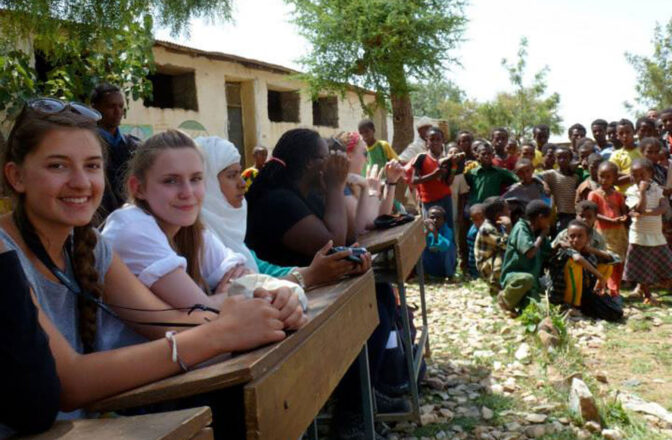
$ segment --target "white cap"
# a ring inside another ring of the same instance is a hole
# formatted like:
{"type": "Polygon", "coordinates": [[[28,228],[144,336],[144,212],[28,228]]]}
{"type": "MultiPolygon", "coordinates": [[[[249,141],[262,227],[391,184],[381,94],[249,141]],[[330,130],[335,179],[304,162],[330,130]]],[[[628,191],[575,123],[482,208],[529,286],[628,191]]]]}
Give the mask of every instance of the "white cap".
{"type": "Polygon", "coordinates": [[[416,129],[421,128],[419,127],[429,126],[433,125],[433,121],[429,118],[426,116],[424,116],[420,118],[416,124],[416,129]]]}

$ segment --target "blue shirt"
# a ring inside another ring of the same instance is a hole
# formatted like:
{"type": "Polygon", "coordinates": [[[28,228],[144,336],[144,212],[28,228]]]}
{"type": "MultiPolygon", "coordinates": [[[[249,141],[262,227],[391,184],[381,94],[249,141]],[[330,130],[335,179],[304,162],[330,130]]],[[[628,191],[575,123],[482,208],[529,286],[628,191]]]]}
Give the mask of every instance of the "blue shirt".
{"type": "Polygon", "coordinates": [[[440,277],[451,277],[455,274],[457,259],[455,245],[453,241],[453,231],[445,224],[439,229],[438,234],[430,233],[426,236],[426,242],[427,246],[423,252],[422,259],[425,272],[431,276],[440,277]]]}
{"type": "Polygon", "coordinates": [[[475,260],[474,249],[476,237],[478,233],[478,229],[475,224],[472,224],[467,234],[466,240],[468,248],[468,267],[469,275],[475,278],[479,278],[479,274],[477,269],[475,260]]]}
{"type": "Polygon", "coordinates": [[[117,128],[114,135],[111,134],[106,130],[100,127],[98,129],[100,135],[106,142],[108,144],[113,148],[118,148],[122,144],[126,145],[126,141],[119,128],[117,128]]]}
{"type": "Polygon", "coordinates": [[[614,150],[613,145],[610,143],[608,143],[607,146],[600,151],[601,156],[606,160],[610,160],[609,159],[614,150]]]}

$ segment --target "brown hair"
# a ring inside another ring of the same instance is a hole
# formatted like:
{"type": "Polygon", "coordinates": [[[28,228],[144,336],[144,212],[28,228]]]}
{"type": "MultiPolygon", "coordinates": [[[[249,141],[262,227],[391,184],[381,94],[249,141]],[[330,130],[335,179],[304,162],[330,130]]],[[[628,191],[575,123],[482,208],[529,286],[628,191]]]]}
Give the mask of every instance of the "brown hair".
{"type": "MultiPolygon", "coordinates": [[[[135,176],[141,183],[145,182],[146,173],[152,166],[161,152],[169,149],[192,148],[198,152],[203,160],[202,154],[193,140],[186,134],[179,130],[169,129],[168,131],[156,134],[145,141],[141,146],[136,149],[129,165],[127,179],[127,188],[129,199],[138,206],[147,212],[153,215],[149,204],[144,200],[138,199],[133,195],[128,187],[128,177],[135,176]]],[[[187,260],[187,273],[207,294],[211,293],[201,274],[201,261],[204,250],[203,239],[204,227],[199,215],[195,223],[186,227],[181,227],[173,239],[169,238],[169,242],[176,252],[187,260]]]]}
{"type": "MultiPolygon", "coordinates": [[[[70,110],[66,110],[55,114],[43,114],[24,108],[17,118],[7,140],[2,159],[3,170],[6,163],[11,162],[22,164],[26,156],[35,150],[49,132],[56,130],[89,130],[97,136],[97,129],[94,121],[70,110]]],[[[97,243],[97,236],[92,226],[90,225],[74,227],[73,242],[72,265],[76,279],[82,290],[97,298],[103,298],[103,290],[98,272],[95,268],[95,260],[94,249],[97,243]]],[[[82,296],[78,296],[77,303],[79,314],[79,331],[83,344],[85,352],[92,352],[96,333],[96,317],[97,307],[95,303],[86,299],[82,296]]],[[[13,215],[14,220],[20,230],[32,230],[33,226],[27,216],[25,204],[25,196],[15,192],[3,172],[4,189],[13,195],[15,208],[13,215]]]]}

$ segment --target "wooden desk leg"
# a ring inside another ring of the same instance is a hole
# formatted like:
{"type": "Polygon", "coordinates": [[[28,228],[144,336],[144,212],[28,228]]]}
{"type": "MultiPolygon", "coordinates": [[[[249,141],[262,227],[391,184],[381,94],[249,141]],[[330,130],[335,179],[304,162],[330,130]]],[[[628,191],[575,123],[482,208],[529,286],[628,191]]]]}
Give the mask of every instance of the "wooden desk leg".
{"type": "Polygon", "coordinates": [[[404,348],[407,365],[407,370],[409,374],[409,387],[411,392],[412,414],[413,418],[420,423],[419,395],[417,379],[415,373],[415,365],[413,345],[411,338],[411,333],[406,294],[404,280],[402,274],[398,274],[398,287],[401,305],[401,311],[403,328],[402,341],[404,348]]]}
{"type": "Polygon", "coordinates": [[[365,438],[372,440],[375,440],[374,415],[372,393],[372,387],[369,372],[369,364],[367,346],[365,343],[358,357],[359,363],[360,387],[362,399],[362,411],[364,422],[365,434],[365,438]]]}
{"type": "Polygon", "coordinates": [[[424,270],[422,260],[422,256],[418,261],[416,265],[416,269],[419,282],[419,288],[421,304],[421,310],[423,326],[427,331],[427,335],[425,347],[425,357],[430,357],[431,353],[429,339],[429,329],[427,320],[426,303],[425,295],[424,274],[424,270]]]}

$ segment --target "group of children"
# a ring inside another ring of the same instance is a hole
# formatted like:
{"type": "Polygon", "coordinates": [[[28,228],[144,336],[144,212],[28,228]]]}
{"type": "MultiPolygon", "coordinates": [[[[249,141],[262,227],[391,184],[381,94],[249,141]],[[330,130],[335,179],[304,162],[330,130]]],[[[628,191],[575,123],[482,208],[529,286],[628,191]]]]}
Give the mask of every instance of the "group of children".
{"type": "MultiPolygon", "coordinates": [[[[15,280],[35,334],[50,345],[37,364],[57,367],[61,409],[76,410],[96,400],[178,373],[215,356],[278,341],[307,322],[304,289],[366,272],[372,265],[368,252],[352,263],[350,250],[330,253],[331,246],[350,245],[380,217],[404,208],[394,200],[397,186],[405,179],[425,218],[427,247],[422,259],[430,276],[454,277],[459,257],[465,275],[483,278],[502,308],[512,313],[545,288],[542,277],[548,268],[551,298],[605,319],[617,319],[622,312],[617,300],[622,280],[633,283],[647,302],[655,302],[650,289],[671,280],[672,255],[663,231],[671,190],[667,154],[672,131],[672,109],[663,111],[664,139],[637,122],[638,144],[634,140],[635,126],[623,119],[614,127],[619,144],[603,142],[608,129],[598,120],[593,123],[595,142],[582,136],[581,126],[570,129],[571,147],[548,145],[548,126],[535,127],[535,143],[513,144],[505,127],[493,129],[490,143],[463,130],[451,146],[440,128],[425,124],[417,126],[421,141],[408,146],[414,153],[397,155],[387,142],[376,139],[374,122],[363,119],[356,132],[342,133],[328,140],[311,129],[288,130],[278,141],[269,160],[265,148],[254,149],[255,167],[242,171],[237,148],[221,138],[192,138],[176,129],[157,134],[140,144],[118,132],[119,117],[105,113],[106,104],[124,101],[118,88],[104,87],[92,98],[95,108],[48,98],[30,100],[15,121],[3,151],[3,183],[13,199],[13,212],[0,217],[0,253],[8,250],[14,268],[27,276],[15,280]],[[100,210],[111,176],[117,179],[107,212],[100,210]],[[114,148],[119,159],[110,171],[107,156],[114,148]],[[246,297],[231,296],[234,291],[246,291],[246,297]],[[102,225],[95,213],[107,216],[102,225]]],[[[382,373],[395,367],[386,347],[395,328],[396,306],[390,284],[376,283],[379,324],[367,342],[376,407],[383,412],[408,412],[408,403],[399,397],[407,383],[390,383],[382,373]]],[[[352,366],[337,388],[340,411],[336,415],[337,438],[361,438],[363,422],[357,416],[357,365],[352,366]]],[[[222,437],[239,429],[243,418],[230,417],[220,405],[214,416],[216,436],[222,437]],[[232,420],[233,430],[222,426],[232,420]]],[[[7,433],[11,419],[0,419],[0,437],[7,433]]],[[[53,383],[53,369],[39,373],[53,383]]],[[[207,405],[224,399],[214,393],[207,405]]],[[[81,410],[66,416],[81,417],[81,410]]]]}
{"type": "MultiPolygon", "coordinates": [[[[426,148],[402,164],[407,171],[406,180],[425,219],[426,247],[422,258],[428,276],[442,279],[454,277],[459,262],[463,275],[484,280],[502,308],[513,314],[526,303],[525,298],[549,291],[551,300],[582,309],[585,314],[610,319],[621,317],[621,284],[626,281],[648,304],[658,304],[651,292],[653,287],[667,287],[672,278],[672,253],[669,242],[670,218],[669,197],[672,193],[672,172],[669,158],[672,135],[672,108],[661,111],[658,123],[649,117],[641,118],[634,124],[626,119],[610,123],[599,119],[590,124],[594,139],[586,138],[586,128],[576,123],[568,131],[569,145],[548,144],[549,126],[534,126],[534,141],[526,141],[519,147],[503,126],[493,129],[489,140],[477,139],[468,131],[459,131],[455,143],[446,143],[446,137],[440,128],[431,126],[418,131],[426,148]]],[[[373,148],[387,144],[369,135],[367,142],[373,148]]],[[[375,134],[371,121],[365,120],[359,127],[375,134]]],[[[392,151],[391,155],[380,154],[378,160],[399,161],[392,151]]],[[[391,150],[380,147],[381,153],[391,150]]]]}

